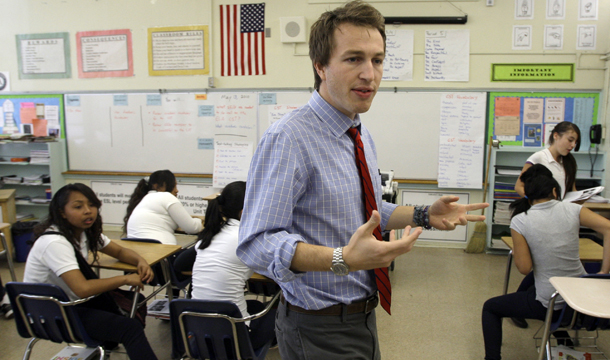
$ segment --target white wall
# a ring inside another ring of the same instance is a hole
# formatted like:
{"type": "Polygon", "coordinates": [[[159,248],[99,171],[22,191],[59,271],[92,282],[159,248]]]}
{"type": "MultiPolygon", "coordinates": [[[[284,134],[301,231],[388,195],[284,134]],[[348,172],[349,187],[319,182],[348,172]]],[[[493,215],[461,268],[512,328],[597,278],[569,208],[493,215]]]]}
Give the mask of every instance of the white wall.
{"type": "MultiPolygon", "coordinates": [[[[305,16],[309,27],[325,10],[338,6],[337,1],[333,3],[322,3],[318,0],[266,0],[265,26],[271,29],[271,37],[266,40],[267,76],[220,77],[219,5],[230,3],[252,3],[252,0],[219,1],[211,0],[0,0],[0,71],[10,71],[13,92],[52,92],[146,90],[157,89],[199,89],[208,87],[207,76],[148,76],[147,49],[147,31],[148,27],[188,25],[210,25],[212,60],[212,76],[216,79],[216,88],[273,88],[313,86],[312,72],[309,57],[296,55],[293,45],[280,43],[280,16],[305,16]],[[78,79],[75,34],[79,31],[121,29],[132,29],[135,76],[129,78],[78,79]],[[70,36],[72,79],[19,80],[15,35],[46,32],[68,32],[70,36]]],[[[415,30],[414,80],[407,82],[385,82],[381,86],[422,88],[517,89],[573,90],[578,89],[601,90],[604,85],[604,63],[597,54],[607,51],[610,41],[610,1],[599,0],[599,21],[577,22],[578,0],[566,0],[566,20],[545,20],[546,0],[535,0],[534,20],[514,20],[514,0],[496,0],[494,7],[487,7],[482,1],[440,1],[395,1],[375,2],[375,6],[386,16],[457,16],[466,13],[469,21],[464,25],[404,25],[399,28],[415,30]],[[425,29],[469,29],[471,38],[470,82],[424,82],[423,76],[424,33],[425,29]],[[490,63],[576,63],[580,52],[582,69],[576,70],[575,83],[490,83],[490,63]],[[575,50],[576,24],[597,24],[598,39],[595,54],[575,50]],[[533,47],[531,51],[512,51],[512,26],[516,24],[533,25],[533,47]],[[564,50],[542,50],[544,24],[564,24],[564,50]]],[[[307,44],[298,44],[295,50],[299,54],[308,54],[307,44]]]]}

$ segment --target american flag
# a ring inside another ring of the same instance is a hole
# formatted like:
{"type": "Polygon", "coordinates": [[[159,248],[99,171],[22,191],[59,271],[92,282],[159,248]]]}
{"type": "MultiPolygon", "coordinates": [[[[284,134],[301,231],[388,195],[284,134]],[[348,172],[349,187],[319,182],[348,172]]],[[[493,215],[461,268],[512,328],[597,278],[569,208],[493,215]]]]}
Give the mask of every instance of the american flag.
{"type": "Polygon", "coordinates": [[[221,41],[221,76],[258,75],[262,75],[266,74],[265,62],[264,25],[264,17],[265,3],[257,4],[227,5],[220,5],[221,41]]]}

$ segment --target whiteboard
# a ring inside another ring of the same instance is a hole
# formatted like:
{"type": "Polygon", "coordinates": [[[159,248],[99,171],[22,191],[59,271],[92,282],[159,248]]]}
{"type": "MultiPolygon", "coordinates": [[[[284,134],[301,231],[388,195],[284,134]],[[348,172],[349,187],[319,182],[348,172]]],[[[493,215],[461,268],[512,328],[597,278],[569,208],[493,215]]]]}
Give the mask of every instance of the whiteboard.
{"type": "MultiPolygon", "coordinates": [[[[307,103],[312,94],[307,90],[266,91],[265,90],[242,92],[209,92],[205,100],[199,99],[195,93],[155,94],[79,94],[66,95],[66,132],[70,170],[124,172],[149,172],[166,168],[177,173],[212,174],[214,160],[214,140],[249,141],[255,146],[267,128],[284,114],[307,103]],[[156,105],[147,98],[152,95],[161,96],[162,105],[156,105]],[[161,126],[151,112],[165,118],[161,126]]],[[[394,170],[396,179],[437,180],[438,170],[441,97],[444,92],[379,91],[368,113],[361,114],[362,123],[370,130],[376,145],[379,167],[382,171],[394,170]]],[[[475,125],[485,128],[485,113],[475,125]]],[[[478,95],[486,103],[486,93],[472,93],[478,95]]],[[[472,170],[482,173],[482,168],[472,170]]]]}
{"type": "Polygon", "coordinates": [[[258,136],[257,94],[252,92],[235,93],[215,93],[207,94],[181,93],[161,94],[157,93],[107,94],[66,94],[66,132],[69,166],[70,170],[124,172],[150,172],[161,169],[169,169],[176,173],[211,174],[214,161],[214,140],[241,141],[256,144],[258,136]]]}

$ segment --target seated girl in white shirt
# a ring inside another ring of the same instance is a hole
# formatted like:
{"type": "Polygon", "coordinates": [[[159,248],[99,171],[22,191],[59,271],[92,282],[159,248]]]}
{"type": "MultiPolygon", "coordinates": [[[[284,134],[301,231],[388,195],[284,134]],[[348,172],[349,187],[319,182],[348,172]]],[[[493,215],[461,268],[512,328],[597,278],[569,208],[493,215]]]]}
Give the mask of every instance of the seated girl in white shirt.
{"type": "Polygon", "coordinates": [[[147,262],[136,253],[113,242],[102,234],[102,220],[99,214],[101,202],[90,188],[80,183],[63,186],[52,198],[47,219],[34,228],[35,239],[27,259],[24,275],[24,282],[53,284],[61,287],[71,300],[103,294],[76,307],[88,335],[97,340],[113,343],[123,343],[130,359],[157,359],[145,336],[143,327],[138,320],[122,316],[115,305],[102,301],[104,293],[124,285],[143,287],[143,283],[152,280],[154,274],[147,262]],[[100,279],[92,278],[87,275],[93,273],[87,261],[89,250],[93,253],[94,262],[100,252],[137,267],[137,273],[100,279]]]}
{"type": "Polygon", "coordinates": [[[137,185],[130,199],[124,219],[124,230],[129,238],[142,238],[158,240],[165,244],[177,244],[174,232],[179,227],[188,234],[195,234],[201,231],[203,227],[202,221],[191,216],[177,198],[178,191],[174,174],[168,170],[159,170],[151,174],[148,180],[142,179],[137,185]]]}
{"type": "MultiPolygon", "coordinates": [[[[264,308],[263,304],[254,300],[245,300],[244,290],[246,282],[254,273],[236,257],[239,225],[244,202],[246,183],[240,180],[227,185],[216,199],[209,201],[205,216],[205,228],[199,235],[200,240],[195,246],[197,254],[192,274],[192,298],[215,301],[230,301],[237,305],[243,317],[259,312],[264,308]]],[[[251,343],[255,350],[274,337],[274,327],[275,309],[264,316],[249,323],[251,343]]]]}

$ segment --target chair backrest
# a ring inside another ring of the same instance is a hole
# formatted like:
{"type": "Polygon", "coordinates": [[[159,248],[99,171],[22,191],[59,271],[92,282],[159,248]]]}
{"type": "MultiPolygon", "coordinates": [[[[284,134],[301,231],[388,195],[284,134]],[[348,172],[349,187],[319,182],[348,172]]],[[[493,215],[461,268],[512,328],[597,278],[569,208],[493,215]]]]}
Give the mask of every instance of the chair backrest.
{"type": "Polygon", "coordinates": [[[8,282],[6,287],[13,310],[18,332],[24,338],[34,337],[48,340],[58,343],[84,343],[90,347],[98,347],[101,343],[90,338],[86,333],[80,319],[74,310],[74,305],[68,304],[70,300],[62,289],[55,285],[50,284],[34,283],[8,282]]]}
{"type": "Polygon", "coordinates": [[[186,353],[190,357],[196,359],[226,360],[249,359],[257,359],[256,354],[250,343],[249,332],[244,322],[234,322],[242,317],[239,308],[231,302],[209,301],[186,299],[178,299],[170,302],[170,312],[172,331],[172,339],[176,351],[180,352],[180,356],[186,353]]]}

